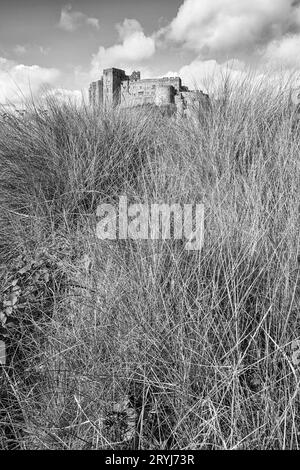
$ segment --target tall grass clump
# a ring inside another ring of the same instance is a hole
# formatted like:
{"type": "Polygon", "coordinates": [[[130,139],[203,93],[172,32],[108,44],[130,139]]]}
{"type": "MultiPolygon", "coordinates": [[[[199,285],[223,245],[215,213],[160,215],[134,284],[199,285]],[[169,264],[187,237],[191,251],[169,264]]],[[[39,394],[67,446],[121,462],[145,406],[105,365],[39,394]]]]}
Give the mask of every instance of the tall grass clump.
{"type": "Polygon", "coordinates": [[[250,81],[233,85],[227,78],[197,121],[168,119],[156,110],[113,111],[109,113],[93,113],[90,109],[59,105],[54,101],[47,103],[47,115],[33,106],[26,117],[7,116],[0,124],[0,225],[1,283],[0,304],[19,287],[19,295],[7,321],[15,325],[1,329],[9,345],[7,363],[2,369],[2,421],[7,425],[0,441],[3,448],[17,446],[28,449],[299,449],[299,368],[292,348],[299,336],[299,138],[284,88],[273,90],[259,82],[250,86],[250,81]],[[123,194],[133,203],[203,203],[205,208],[204,244],[201,252],[185,250],[182,240],[97,240],[95,233],[97,204],[117,202],[123,194]]]}

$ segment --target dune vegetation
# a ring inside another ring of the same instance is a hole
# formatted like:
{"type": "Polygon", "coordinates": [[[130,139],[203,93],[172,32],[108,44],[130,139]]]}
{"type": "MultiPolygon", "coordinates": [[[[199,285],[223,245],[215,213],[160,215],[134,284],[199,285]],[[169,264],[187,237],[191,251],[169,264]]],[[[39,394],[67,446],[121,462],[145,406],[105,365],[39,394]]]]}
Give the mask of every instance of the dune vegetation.
{"type": "Polygon", "coordinates": [[[0,339],[6,346],[6,361],[0,367],[0,448],[51,449],[300,449],[300,407],[299,388],[300,374],[297,347],[300,329],[299,266],[299,191],[300,185],[299,134],[287,96],[281,90],[273,91],[260,84],[250,89],[243,84],[233,87],[227,80],[220,89],[218,97],[196,122],[166,118],[153,108],[95,113],[90,108],[61,104],[49,99],[46,114],[30,103],[26,117],[7,112],[0,120],[0,339]],[[204,244],[201,251],[187,251],[180,240],[99,240],[96,236],[96,208],[101,203],[118,204],[120,195],[126,195],[129,201],[141,203],[203,203],[205,208],[204,244]]]}

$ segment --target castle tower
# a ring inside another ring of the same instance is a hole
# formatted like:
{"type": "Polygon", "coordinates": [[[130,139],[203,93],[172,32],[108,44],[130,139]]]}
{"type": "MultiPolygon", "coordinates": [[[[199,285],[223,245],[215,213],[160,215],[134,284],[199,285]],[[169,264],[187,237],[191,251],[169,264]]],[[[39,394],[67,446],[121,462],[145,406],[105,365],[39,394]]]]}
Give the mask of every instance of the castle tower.
{"type": "Polygon", "coordinates": [[[102,79],[91,83],[89,89],[89,105],[95,109],[98,108],[101,108],[103,104],[103,81],[102,79]]]}
{"type": "Polygon", "coordinates": [[[116,106],[120,103],[120,95],[121,85],[122,81],[129,79],[124,70],[113,68],[103,70],[103,103],[104,109],[109,109],[116,106]]]}

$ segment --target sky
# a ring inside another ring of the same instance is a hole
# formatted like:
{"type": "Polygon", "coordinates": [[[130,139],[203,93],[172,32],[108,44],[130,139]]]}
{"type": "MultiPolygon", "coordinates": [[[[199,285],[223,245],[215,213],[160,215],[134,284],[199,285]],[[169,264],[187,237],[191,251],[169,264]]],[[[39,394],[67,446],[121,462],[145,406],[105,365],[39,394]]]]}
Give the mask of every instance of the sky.
{"type": "Polygon", "coordinates": [[[0,0],[0,103],[5,104],[19,101],[29,96],[43,94],[47,90],[58,97],[78,99],[87,89],[90,82],[101,78],[103,68],[118,67],[128,71],[141,70],[143,78],[179,74],[187,86],[205,88],[209,75],[220,76],[226,69],[235,78],[243,77],[251,67],[259,77],[267,73],[300,71],[300,0],[73,0],[68,3],[60,0],[0,0]]]}

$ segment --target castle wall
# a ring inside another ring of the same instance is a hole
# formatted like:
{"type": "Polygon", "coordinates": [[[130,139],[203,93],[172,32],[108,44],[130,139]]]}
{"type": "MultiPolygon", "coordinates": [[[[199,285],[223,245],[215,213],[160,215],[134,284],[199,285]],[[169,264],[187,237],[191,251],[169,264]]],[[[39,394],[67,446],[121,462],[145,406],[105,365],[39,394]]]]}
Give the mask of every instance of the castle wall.
{"type": "Polygon", "coordinates": [[[154,81],[145,83],[143,80],[131,81],[125,80],[121,85],[121,105],[126,107],[127,106],[137,106],[141,105],[154,103],[155,93],[155,86],[156,86],[154,81]]]}
{"type": "Polygon", "coordinates": [[[169,104],[174,103],[174,94],[180,90],[181,81],[179,77],[172,78],[154,79],[147,79],[131,81],[132,80],[126,80],[121,83],[121,106],[137,106],[149,104],[154,104],[159,100],[158,95],[161,94],[163,104],[169,104]]]}
{"type": "Polygon", "coordinates": [[[173,87],[169,85],[157,85],[155,91],[155,105],[160,106],[168,105],[174,103],[174,97],[175,91],[173,87]]]}

